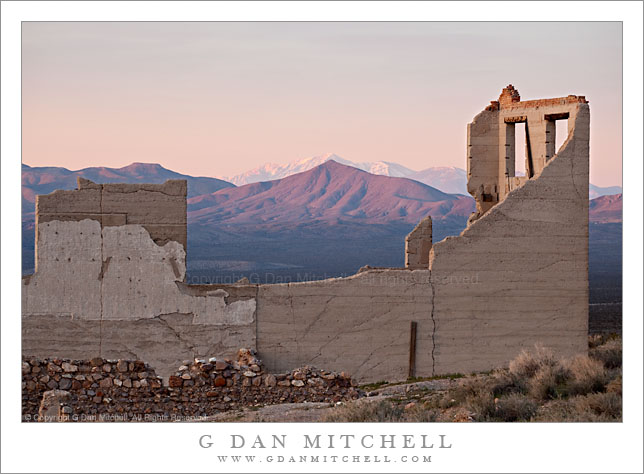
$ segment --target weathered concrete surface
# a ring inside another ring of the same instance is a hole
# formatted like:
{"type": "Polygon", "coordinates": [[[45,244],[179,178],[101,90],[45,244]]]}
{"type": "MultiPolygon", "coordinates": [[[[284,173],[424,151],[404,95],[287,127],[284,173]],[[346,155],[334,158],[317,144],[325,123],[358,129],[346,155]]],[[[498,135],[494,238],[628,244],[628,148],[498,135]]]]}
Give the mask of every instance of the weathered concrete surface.
{"type": "MultiPolygon", "coordinates": [[[[501,201],[468,226],[461,236],[448,238],[434,245],[430,257],[434,298],[433,316],[436,322],[435,369],[437,373],[462,372],[487,369],[503,365],[523,348],[540,342],[565,356],[585,351],[587,343],[588,295],[588,198],[589,109],[586,101],[550,99],[541,104],[531,101],[523,108],[521,102],[511,102],[511,108],[484,112],[502,117],[527,115],[536,173],[519,187],[499,193],[501,201]],[[555,157],[546,157],[546,127],[539,129],[545,115],[569,113],[570,135],[555,157]],[[530,119],[534,115],[538,124],[534,127],[530,119]]],[[[476,174],[471,180],[475,185],[485,182],[476,174]]],[[[489,134],[496,133],[491,125],[489,134]]],[[[489,151],[490,162],[494,154],[489,151]]]]}
{"type": "Polygon", "coordinates": [[[159,314],[178,313],[193,313],[195,324],[249,324],[253,322],[256,303],[251,293],[248,298],[226,304],[227,291],[220,288],[198,295],[185,292],[181,284],[185,278],[185,251],[179,243],[171,241],[162,246],[155,244],[146,229],[139,225],[108,226],[102,228],[93,218],[80,221],[50,221],[39,224],[40,249],[38,270],[23,287],[23,314],[49,313],[53,307],[56,314],[68,314],[75,319],[122,320],[156,318],[159,314]]]}
{"type": "Polygon", "coordinates": [[[429,270],[369,270],[350,277],[313,282],[260,286],[258,297],[257,350],[269,369],[278,372],[306,364],[346,371],[359,381],[407,378],[409,352],[410,321],[418,321],[417,348],[417,375],[431,375],[431,362],[433,323],[431,317],[431,293],[429,285],[429,270]]]}
{"type": "Polygon", "coordinates": [[[432,245],[432,221],[430,216],[428,216],[420,221],[418,225],[413,229],[411,233],[406,236],[405,243],[405,267],[411,269],[428,269],[429,265],[429,255],[432,245]]]}
{"type": "Polygon", "coordinates": [[[201,325],[193,324],[194,314],[162,314],[150,319],[101,321],[97,320],[75,320],[68,316],[43,314],[22,317],[22,354],[38,357],[53,357],[78,359],[100,357],[111,359],[128,358],[148,361],[156,370],[158,374],[166,378],[185,360],[208,356],[233,357],[241,347],[255,344],[255,324],[245,325],[226,324],[212,325],[201,325]]]}
{"type": "Polygon", "coordinates": [[[140,224],[148,231],[154,242],[161,244],[171,241],[179,242],[186,250],[187,240],[187,218],[186,210],[187,182],[183,180],[168,180],[162,184],[98,184],[82,178],[78,178],[78,190],[58,190],[48,195],[36,196],[36,271],[38,270],[39,234],[40,224],[51,221],[76,221],[91,219],[98,221],[101,226],[118,226],[126,224],[140,224]]]}
{"type": "Polygon", "coordinates": [[[153,239],[148,228],[165,228],[166,235],[171,235],[177,221],[184,229],[172,236],[177,239],[185,237],[185,183],[170,181],[162,185],[100,185],[81,179],[77,191],[58,191],[38,199],[37,272],[23,280],[23,353],[41,357],[57,356],[74,358],[109,357],[139,358],[149,361],[164,375],[180,361],[206,355],[231,356],[242,346],[255,346],[256,287],[250,285],[243,288],[229,287],[233,297],[221,286],[204,285],[189,289],[185,283],[185,246],[176,240],[153,239]],[[112,218],[118,212],[137,224],[113,224],[112,218]]]}

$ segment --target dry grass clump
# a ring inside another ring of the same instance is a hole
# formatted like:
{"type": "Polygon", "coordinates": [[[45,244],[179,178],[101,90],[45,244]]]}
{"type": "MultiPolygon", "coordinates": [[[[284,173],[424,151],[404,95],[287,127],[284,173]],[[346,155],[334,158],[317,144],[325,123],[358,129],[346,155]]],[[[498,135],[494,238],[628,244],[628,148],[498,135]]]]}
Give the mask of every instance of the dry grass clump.
{"type": "Polygon", "coordinates": [[[427,400],[404,405],[403,401],[387,400],[373,401],[369,403],[351,403],[337,408],[323,421],[361,421],[368,422],[391,421],[482,421],[505,422],[531,421],[554,422],[596,422],[621,421],[622,411],[621,340],[608,336],[589,337],[589,355],[578,355],[569,359],[560,360],[548,349],[538,345],[531,351],[522,351],[509,365],[508,369],[498,369],[489,374],[480,374],[462,378],[456,386],[444,392],[435,393],[427,400]]]}
{"type": "Polygon", "coordinates": [[[570,376],[570,372],[561,362],[554,365],[541,367],[534,376],[524,381],[517,381],[518,385],[525,384],[527,393],[536,400],[544,400],[556,398],[566,393],[565,385],[570,376]]]}
{"type": "Polygon", "coordinates": [[[613,338],[601,337],[591,339],[592,357],[580,355],[567,360],[558,360],[550,350],[538,345],[531,351],[522,351],[509,365],[506,371],[498,370],[489,375],[463,379],[457,387],[449,391],[440,404],[441,408],[465,407],[475,421],[528,421],[532,420],[549,421],[613,421],[621,418],[621,341],[613,338]]]}
{"type": "Polygon", "coordinates": [[[615,338],[608,340],[601,345],[595,346],[589,348],[589,357],[601,362],[608,369],[613,369],[620,368],[622,364],[622,346],[621,339],[615,338]]]}
{"type": "Polygon", "coordinates": [[[434,407],[429,403],[427,404],[418,404],[414,405],[411,409],[405,409],[404,419],[399,421],[420,422],[432,422],[443,421],[441,418],[441,412],[434,407]]]}
{"type": "Polygon", "coordinates": [[[621,396],[613,392],[606,392],[572,397],[568,399],[561,399],[550,401],[539,408],[534,420],[540,422],[610,422],[621,421],[622,415],[622,401],[621,396]]]}
{"type": "Polygon", "coordinates": [[[570,360],[564,361],[565,367],[569,374],[565,387],[568,395],[584,395],[604,391],[609,381],[607,370],[601,362],[584,355],[578,355],[570,360]]]}
{"type": "Polygon", "coordinates": [[[622,395],[622,376],[618,375],[609,382],[606,387],[606,392],[613,393],[615,393],[620,396],[622,395]]]}
{"type": "Polygon", "coordinates": [[[384,400],[372,401],[367,399],[335,407],[332,412],[325,415],[322,421],[327,422],[434,422],[439,421],[440,411],[438,410],[429,403],[411,403],[406,406],[398,401],[388,399],[384,400]]]}
{"type": "Polygon", "coordinates": [[[525,395],[518,393],[513,393],[505,397],[496,400],[495,407],[494,419],[505,422],[526,421],[530,421],[536,414],[539,405],[535,400],[525,395]]]}
{"type": "Polygon", "coordinates": [[[524,350],[513,360],[509,364],[509,374],[517,380],[533,378],[540,370],[546,367],[554,367],[559,363],[550,349],[545,348],[541,345],[537,344],[533,352],[524,350]]]}

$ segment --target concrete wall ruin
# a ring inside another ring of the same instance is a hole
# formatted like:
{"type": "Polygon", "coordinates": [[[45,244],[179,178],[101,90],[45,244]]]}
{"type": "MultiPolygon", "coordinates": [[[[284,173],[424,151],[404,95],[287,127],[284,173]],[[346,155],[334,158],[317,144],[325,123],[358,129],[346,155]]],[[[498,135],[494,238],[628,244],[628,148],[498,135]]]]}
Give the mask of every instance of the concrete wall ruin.
{"type": "Polygon", "coordinates": [[[59,191],[37,198],[37,272],[23,279],[23,355],[81,359],[93,357],[143,359],[165,376],[183,360],[207,355],[230,356],[241,346],[256,347],[269,370],[276,372],[308,364],[351,373],[357,381],[399,380],[407,377],[411,359],[417,376],[490,369],[505,364],[523,349],[539,341],[564,357],[586,350],[588,298],[588,179],[589,108],[585,99],[578,96],[522,102],[518,92],[511,85],[468,125],[468,189],[477,201],[477,211],[462,234],[431,245],[431,221],[423,223],[408,236],[406,269],[366,269],[351,277],[312,282],[267,285],[185,285],[186,182],[173,180],[161,185],[96,184],[83,180],[75,191],[59,191]],[[514,176],[514,123],[526,123],[526,177],[514,176]],[[568,118],[569,137],[556,155],[554,147],[554,120],[568,118]],[[410,322],[416,322],[415,352],[410,355],[410,322]]]}
{"type": "Polygon", "coordinates": [[[79,178],[78,190],[53,192],[36,200],[36,272],[23,279],[22,303],[23,319],[23,353],[36,356],[82,358],[100,356],[112,358],[145,358],[154,362],[159,373],[163,374],[175,367],[177,360],[192,359],[198,352],[232,356],[240,346],[255,346],[256,290],[252,288],[234,289],[228,292],[218,287],[189,286],[184,284],[186,265],[186,180],[170,180],[163,184],[125,185],[121,184],[97,184],[79,178]]]}

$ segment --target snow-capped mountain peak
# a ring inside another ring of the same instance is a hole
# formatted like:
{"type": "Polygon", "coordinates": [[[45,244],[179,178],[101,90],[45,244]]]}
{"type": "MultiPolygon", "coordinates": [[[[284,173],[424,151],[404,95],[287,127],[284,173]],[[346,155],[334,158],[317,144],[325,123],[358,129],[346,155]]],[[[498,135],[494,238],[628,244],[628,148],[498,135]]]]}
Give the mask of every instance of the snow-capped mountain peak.
{"type": "Polygon", "coordinates": [[[385,161],[356,163],[345,159],[334,153],[325,153],[325,154],[313,156],[293,161],[284,165],[280,165],[273,163],[267,163],[259,167],[232,177],[222,177],[220,178],[239,186],[240,185],[283,178],[295,174],[307,171],[328,161],[332,160],[338,163],[354,167],[373,174],[397,177],[409,177],[416,172],[399,164],[385,161]]]}

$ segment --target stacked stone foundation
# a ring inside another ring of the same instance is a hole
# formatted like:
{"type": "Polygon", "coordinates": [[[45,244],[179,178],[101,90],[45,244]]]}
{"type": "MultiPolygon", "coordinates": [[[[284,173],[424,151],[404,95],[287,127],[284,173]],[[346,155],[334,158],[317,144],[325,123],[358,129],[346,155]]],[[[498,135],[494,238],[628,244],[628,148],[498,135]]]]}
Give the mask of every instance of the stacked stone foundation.
{"type": "Polygon", "coordinates": [[[212,358],[187,361],[166,382],[145,362],[134,360],[111,360],[99,358],[87,360],[23,358],[22,409],[23,421],[196,421],[233,409],[282,403],[321,402],[335,403],[361,397],[362,393],[347,374],[304,367],[280,374],[267,374],[261,361],[255,357],[252,351],[243,350],[238,360],[212,358]],[[45,419],[41,405],[46,402],[51,412],[52,398],[61,398],[60,418],[45,419]]]}

